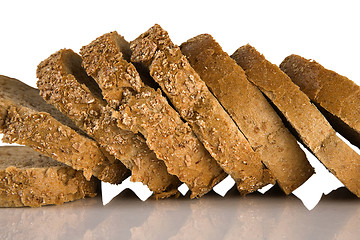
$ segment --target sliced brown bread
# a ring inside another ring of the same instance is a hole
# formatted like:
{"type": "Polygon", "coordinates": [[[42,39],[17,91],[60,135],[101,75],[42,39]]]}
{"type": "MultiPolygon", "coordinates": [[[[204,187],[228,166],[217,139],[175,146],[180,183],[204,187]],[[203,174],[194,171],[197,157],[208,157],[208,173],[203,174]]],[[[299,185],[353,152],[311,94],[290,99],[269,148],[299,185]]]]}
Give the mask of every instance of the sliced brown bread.
{"type": "Polygon", "coordinates": [[[47,104],[39,95],[39,91],[25,84],[18,80],[4,76],[0,76],[0,132],[4,134],[3,141],[9,143],[16,143],[29,146],[35,150],[56,160],[62,162],[76,170],[83,170],[84,175],[89,181],[92,175],[103,181],[114,183],[120,183],[130,174],[122,163],[112,158],[105,155],[104,150],[100,149],[95,141],[74,130],[76,127],[67,117],[58,111],[52,106],[47,104]]]}
{"type": "Polygon", "coordinates": [[[173,44],[166,31],[162,29],[159,25],[155,25],[132,42],[131,47],[132,52],[131,61],[138,62],[148,67],[150,74],[166,94],[182,118],[188,122],[199,139],[210,153],[217,161],[224,171],[231,175],[236,182],[239,190],[243,195],[252,192],[273,181],[270,172],[265,167],[261,161],[258,154],[254,152],[250,145],[231,118],[225,111],[217,100],[212,94],[181,52],[178,46],[173,44]]]}
{"type": "Polygon", "coordinates": [[[297,133],[299,138],[314,154],[351,192],[360,197],[360,156],[351,148],[339,138],[337,137],[335,132],[325,118],[315,106],[311,103],[309,98],[291,80],[279,67],[266,60],[256,49],[249,45],[246,45],[236,50],[232,57],[245,71],[247,78],[259,88],[272,102],[284,116],[297,133]]]}
{"type": "Polygon", "coordinates": [[[309,60],[297,55],[290,55],[280,64],[280,68],[289,76],[294,83],[298,85],[303,92],[311,99],[327,118],[333,127],[352,143],[360,148],[360,86],[356,85],[353,81],[344,76],[340,75],[333,71],[327,69],[315,61],[309,60]]]}
{"type": "Polygon", "coordinates": [[[64,49],[57,52],[39,64],[37,71],[38,82],[37,83],[41,95],[48,103],[52,104],[59,110],[73,120],[78,126],[92,137],[111,154],[124,163],[132,172],[132,180],[141,182],[149,187],[150,190],[154,192],[155,196],[166,197],[177,193],[177,189],[180,183],[177,177],[168,173],[164,162],[158,159],[153,151],[150,150],[143,137],[128,130],[124,130],[118,127],[116,119],[112,117],[113,112],[103,99],[101,91],[94,79],[88,76],[82,66],[82,58],[71,50],[64,49]]]}
{"type": "Polygon", "coordinates": [[[226,175],[217,163],[211,156],[196,137],[187,123],[184,123],[177,112],[169,105],[166,99],[162,95],[160,90],[157,91],[151,87],[145,86],[133,64],[128,62],[130,49],[129,43],[122,37],[115,32],[104,35],[98,38],[88,45],[82,48],[80,52],[84,59],[83,64],[88,73],[97,81],[107,101],[114,109],[118,110],[117,115],[121,125],[123,125],[136,133],[139,132],[144,135],[149,146],[156,154],[159,158],[164,160],[169,172],[179,177],[182,182],[186,183],[192,192],[191,197],[199,197],[211,190],[213,186],[223,179],[226,175]]]}
{"type": "Polygon", "coordinates": [[[81,171],[77,171],[51,158],[40,154],[28,147],[22,146],[2,146],[0,149],[0,207],[21,207],[25,206],[34,207],[39,207],[45,205],[58,204],[88,197],[92,197],[96,196],[99,189],[99,180],[93,177],[88,182],[84,177],[81,171]]]}
{"type": "Polygon", "coordinates": [[[233,119],[249,142],[254,151],[259,153],[261,159],[265,165],[269,168],[279,185],[286,194],[290,194],[294,190],[305,182],[314,172],[304,153],[300,148],[295,138],[287,129],[283,124],[281,119],[256,86],[255,86],[247,80],[244,70],[226,53],[222,49],[220,45],[208,34],[203,34],[189,40],[180,46],[182,52],[187,58],[194,69],[233,119]]]}

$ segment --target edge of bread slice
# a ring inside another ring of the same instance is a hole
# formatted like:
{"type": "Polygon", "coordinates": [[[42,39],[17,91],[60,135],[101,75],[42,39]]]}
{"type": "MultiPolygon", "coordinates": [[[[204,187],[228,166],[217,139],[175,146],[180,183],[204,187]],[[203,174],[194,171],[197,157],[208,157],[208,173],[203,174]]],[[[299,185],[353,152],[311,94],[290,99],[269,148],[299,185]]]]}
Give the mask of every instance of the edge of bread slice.
{"type": "Polygon", "coordinates": [[[88,197],[92,197],[96,196],[99,190],[99,180],[93,177],[88,182],[84,177],[81,171],[77,171],[51,158],[38,153],[28,147],[22,146],[0,146],[0,207],[39,207],[45,205],[58,204],[88,197]]]}
{"type": "Polygon", "coordinates": [[[73,129],[77,129],[71,121],[52,106],[47,104],[39,95],[39,91],[16,79],[0,75],[0,132],[4,134],[3,141],[9,143],[16,143],[28,146],[39,152],[65,164],[77,170],[83,170],[84,176],[89,180],[93,175],[103,181],[114,183],[120,183],[129,175],[128,171],[123,164],[113,158],[106,156],[103,149],[100,148],[97,143],[80,132],[73,129]]]}
{"type": "Polygon", "coordinates": [[[286,73],[291,79],[312,101],[322,112],[336,131],[337,131],[350,141],[350,142],[360,148],[360,87],[346,77],[325,68],[315,61],[309,60],[297,55],[291,55],[286,57],[280,65],[280,69],[286,73]]]}

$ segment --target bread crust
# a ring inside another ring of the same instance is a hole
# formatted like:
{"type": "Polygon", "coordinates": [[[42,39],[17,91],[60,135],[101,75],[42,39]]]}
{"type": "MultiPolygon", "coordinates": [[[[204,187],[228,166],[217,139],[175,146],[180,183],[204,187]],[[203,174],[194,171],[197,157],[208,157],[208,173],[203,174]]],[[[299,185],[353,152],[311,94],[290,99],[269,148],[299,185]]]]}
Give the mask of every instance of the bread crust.
{"type": "Polygon", "coordinates": [[[265,167],[260,160],[258,154],[254,152],[249,144],[230,117],[211,93],[181,52],[178,46],[174,45],[171,41],[167,32],[162,29],[159,25],[155,25],[136,39],[130,43],[132,52],[131,61],[142,63],[149,68],[150,74],[166,94],[182,118],[186,120],[192,128],[194,132],[205,147],[224,170],[233,177],[241,194],[246,194],[252,192],[273,181],[269,171],[265,167]]]}
{"type": "Polygon", "coordinates": [[[28,146],[39,152],[65,164],[77,170],[83,170],[84,175],[89,181],[92,174],[101,180],[112,183],[121,183],[128,175],[125,167],[121,164],[115,163],[108,159],[99,147],[96,142],[60,122],[67,123],[71,121],[44,101],[39,95],[37,90],[15,79],[4,76],[0,76],[0,114],[0,132],[4,134],[2,141],[9,143],[16,143],[28,146]]]}
{"type": "Polygon", "coordinates": [[[335,132],[325,118],[311,102],[309,98],[291,80],[279,67],[264,59],[266,58],[249,45],[238,48],[231,57],[244,69],[248,79],[256,85],[273,103],[282,113],[297,133],[299,138],[314,154],[324,165],[330,171],[352,192],[360,198],[360,156],[352,149],[336,136],[335,132]]]}
{"type": "Polygon", "coordinates": [[[145,140],[141,135],[132,133],[131,131],[122,129],[117,126],[117,122],[113,115],[115,114],[102,98],[101,90],[93,79],[87,75],[81,65],[82,61],[81,57],[71,50],[66,49],[62,49],[51,56],[39,64],[37,72],[38,81],[37,84],[40,90],[40,94],[48,103],[52,104],[75,122],[78,127],[82,129],[92,137],[112,155],[122,162],[125,166],[131,170],[132,174],[131,180],[141,182],[149,187],[149,188],[155,195],[160,194],[164,197],[176,194],[177,188],[180,184],[179,180],[174,176],[168,173],[165,165],[161,160],[157,159],[155,154],[147,146],[145,140]]]}
{"type": "Polygon", "coordinates": [[[103,92],[104,97],[111,106],[118,111],[116,117],[119,121],[119,125],[127,128],[134,132],[143,134],[149,147],[155,152],[159,159],[162,159],[165,163],[169,172],[179,177],[182,182],[186,183],[192,193],[190,198],[200,197],[212,189],[213,186],[223,179],[226,175],[202,145],[190,128],[188,124],[183,122],[178,114],[168,103],[166,99],[162,95],[160,90],[156,90],[144,84],[139,74],[133,65],[126,60],[126,54],[130,52],[129,43],[115,32],[103,35],[94,41],[80,50],[84,60],[83,64],[88,73],[92,75],[99,85],[103,92]],[[113,73],[109,75],[112,69],[117,69],[113,73]],[[99,61],[98,53],[101,53],[99,61]]]}
{"type": "Polygon", "coordinates": [[[38,207],[53,204],[58,204],[88,197],[92,197],[96,196],[99,190],[99,180],[93,177],[88,182],[84,177],[81,171],[77,171],[48,157],[42,155],[27,147],[21,146],[2,146],[0,149],[0,207],[38,207]]]}
{"type": "Polygon", "coordinates": [[[184,43],[180,47],[182,52],[187,58],[191,65],[235,122],[249,142],[254,151],[259,153],[261,159],[265,165],[269,168],[279,185],[286,194],[290,194],[294,190],[305,182],[314,172],[304,153],[300,148],[296,140],[283,124],[280,118],[259,90],[251,83],[247,79],[244,71],[228,54],[224,52],[219,44],[208,34],[202,34],[191,39],[184,43]]]}
{"type": "Polygon", "coordinates": [[[285,72],[291,79],[294,83],[298,85],[303,92],[310,98],[323,113],[333,127],[345,137],[353,144],[360,148],[360,87],[346,77],[325,68],[315,61],[309,60],[297,55],[290,55],[284,59],[284,60],[280,65],[281,70],[285,72]]]}

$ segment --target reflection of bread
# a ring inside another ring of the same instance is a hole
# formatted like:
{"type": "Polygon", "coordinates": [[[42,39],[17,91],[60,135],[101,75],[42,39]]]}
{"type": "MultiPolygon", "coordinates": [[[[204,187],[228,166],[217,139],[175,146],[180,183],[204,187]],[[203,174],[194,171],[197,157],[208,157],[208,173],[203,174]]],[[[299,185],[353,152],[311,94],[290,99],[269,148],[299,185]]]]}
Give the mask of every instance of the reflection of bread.
{"type": "Polygon", "coordinates": [[[328,119],[332,126],[355,145],[360,146],[360,87],[347,78],[332,71],[326,69],[315,61],[311,61],[296,55],[290,55],[281,63],[280,67],[291,79],[294,83],[298,85],[303,92],[315,103],[328,119]]]}
{"type": "MultiPolygon", "coordinates": [[[[140,202],[141,201],[131,189],[125,189],[113,200],[104,208],[100,208],[100,211],[104,211],[100,215],[98,211],[88,211],[85,213],[92,212],[96,215],[96,224],[94,224],[94,219],[90,219],[93,226],[89,226],[82,239],[87,240],[112,239],[133,239],[130,232],[132,227],[141,226],[144,222],[148,218],[154,207],[159,202],[163,203],[167,201],[155,201],[149,204],[140,202]],[[99,220],[98,216],[105,217],[99,220]],[[122,235],[119,235],[120,231],[122,235]]],[[[151,228],[150,231],[159,231],[155,228],[151,228]]],[[[169,204],[174,202],[169,200],[169,204]]],[[[149,237],[144,239],[150,240],[149,237]]],[[[162,222],[158,220],[154,222],[162,222]]],[[[87,199],[92,201],[94,199],[87,199]]],[[[159,232],[163,232],[160,229],[159,232]]]]}
{"type": "Polygon", "coordinates": [[[249,142],[254,151],[259,153],[261,159],[270,170],[285,193],[289,194],[307,180],[313,173],[313,169],[307,160],[305,154],[300,148],[292,134],[288,131],[277,114],[259,90],[247,80],[245,73],[239,65],[224,52],[219,44],[209,35],[203,34],[189,40],[180,46],[181,50],[196,71],[222,105],[227,111],[238,126],[249,142]]]}
{"type": "Polygon", "coordinates": [[[42,97],[72,119],[79,127],[85,131],[110,153],[123,162],[132,172],[132,180],[141,182],[147,185],[155,194],[159,194],[163,197],[169,196],[175,193],[180,183],[176,177],[168,173],[165,165],[162,161],[157,159],[153,151],[147,146],[144,138],[140,134],[135,134],[130,131],[118,128],[116,119],[112,119],[112,113],[111,109],[106,107],[106,102],[103,100],[101,91],[96,82],[86,74],[85,70],[81,66],[82,60],[80,56],[70,50],[60,50],[45,60],[39,65],[37,73],[38,79],[38,86],[42,97]],[[163,192],[169,191],[167,195],[163,192]]]}
{"type": "Polygon", "coordinates": [[[0,235],[0,239],[37,239],[42,240],[47,239],[51,240],[56,239],[87,239],[83,237],[88,229],[93,229],[97,222],[101,222],[105,216],[97,211],[91,211],[96,207],[101,206],[101,197],[98,196],[93,198],[89,198],[78,201],[69,202],[60,206],[53,205],[35,209],[21,208],[2,208],[1,211],[0,219],[2,223],[0,235]]]}
{"type": "Polygon", "coordinates": [[[310,101],[310,99],[292,82],[290,78],[275,65],[272,64],[268,61],[254,48],[249,45],[237,49],[232,56],[239,65],[244,69],[249,80],[253,83],[266,95],[285,117],[297,133],[299,138],[330,171],[352,192],[360,198],[360,173],[359,169],[360,163],[360,156],[337,136],[325,118],[310,101]]]}
{"type": "Polygon", "coordinates": [[[140,225],[130,228],[132,240],[142,240],[144,239],[149,240],[168,239],[179,231],[185,222],[188,216],[191,215],[190,209],[188,201],[183,201],[160,201],[150,204],[155,207],[152,212],[148,216],[146,220],[140,225]]]}
{"type": "Polygon", "coordinates": [[[191,197],[199,197],[211,190],[213,186],[224,178],[226,174],[222,170],[197,138],[187,123],[184,123],[177,112],[170,106],[160,90],[156,90],[144,84],[137,71],[134,66],[124,59],[130,57],[126,55],[130,50],[129,43],[115,32],[101,36],[90,44],[82,48],[81,53],[84,59],[84,65],[88,73],[92,75],[101,88],[105,98],[112,107],[118,110],[116,117],[118,118],[120,126],[124,126],[136,133],[139,132],[144,135],[147,143],[160,159],[164,160],[169,172],[179,177],[182,182],[186,183],[192,192],[191,197]],[[114,74],[109,74],[112,70],[114,74]]]}
{"type": "Polygon", "coordinates": [[[168,35],[159,25],[155,25],[132,42],[131,45],[132,53],[131,60],[141,63],[148,67],[151,75],[154,79],[159,84],[181,116],[187,121],[199,139],[214,158],[225,171],[232,176],[237,183],[238,189],[242,194],[246,194],[255,191],[268,183],[273,182],[269,172],[262,163],[257,153],[255,153],[239,129],[212,94],[186,59],[177,46],[173,44],[168,35]]]}
{"type": "MultiPolygon", "coordinates": [[[[230,202],[231,208],[224,208],[219,199],[213,199],[210,197],[206,197],[198,201],[190,203],[191,212],[188,217],[181,227],[178,228],[176,234],[175,234],[167,239],[172,240],[205,239],[224,239],[224,235],[227,231],[229,227],[229,223],[231,223],[235,215],[237,214],[236,209],[231,209],[234,205],[230,202]]],[[[187,215],[182,214],[183,217],[187,215]]],[[[240,228],[239,224],[237,227],[240,228]]]]}
{"type": "MultiPolygon", "coordinates": [[[[359,215],[360,217],[360,209],[359,207],[355,207],[356,210],[351,213],[349,219],[346,221],[342,221],[344,222],[344,226],[336,232],[336,239],[356,240],[357,238],[358,240],[358,234],[353,234],[359,232],[360,220],[359,215]]],[[[355,203],[355,205],[354,202],[351,204],[358,206],[358,202],[355,203]]],[[[348,208],[351,209],[353,208],[348,208]]]]}
{"type": "Polygon", "coordinates": [[[24,206],[37,207],[44,205],[55,204],[60,204],[82,198],[87,197],[92,197],[96,196],[99,185],[99,181],[93,178],[88,182],[84,177],[81,171],[77,171],[48,157],[42,155],[27,147],[17,146],[4,146],[0,148],[0,207],[20,207],[24,206]]]}
{"type": "Polygon", "coordinates": [[[52,106],[47,104],[40,96],[37,90],[15,79],[3,76],[0,76],[0,132],[4,134],[3,140],[4,142],[21,144],[29,146],[35,150],[40,152],[77,170],[83,170],[85,178],[89,180],[93,174],[101,180],[113,183],[120,183],[124,178],[125,168],[117,163],[111,163],[106,157],[95,141],[77,132],[72,128],[77,129],[71,121],[52,106]]]}

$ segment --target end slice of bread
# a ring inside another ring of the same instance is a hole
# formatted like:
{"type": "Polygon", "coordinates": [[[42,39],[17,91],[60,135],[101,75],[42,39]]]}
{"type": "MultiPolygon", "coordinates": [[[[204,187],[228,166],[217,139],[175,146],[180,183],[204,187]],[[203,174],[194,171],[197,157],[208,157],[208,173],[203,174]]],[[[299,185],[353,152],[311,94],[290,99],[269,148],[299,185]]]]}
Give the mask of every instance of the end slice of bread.
{"type": "Polygon", "coordinates": [[[283,115],[295,131],[300,141],[304,143],[323,164],[332,173],[352,192],[360,198],[360,156],[350,147],[338,137],[327,120],[304,93],[291,80],[279,67],[271,63],[252,46],[246,45],[236,50],[232,57],[245,71],[248,78],[254,84],[267,96],[283,115]]]}
{"type": "Polygon", "coordinates": [[[88,197],[92,197],[96,196],[99,190],[99,180],[93,177],[87,182],[81,171],[77,171],[51,158],[38,153],[28,147],[22,146],[2,146],[0,149],[0,207],[21,207],[25,206],[32,207],[39,207],[45,205],[58,204],[88,197]]]}
{"type": "Polygon", "coordinates": [[[290,55],[284,59],[284,60],[280,65],[281,70],[285,72],[291,79],[312,101],[322,112],[334,128],[337,131],[347,138],[350,142],[360,148],[360,87],[346,77],[325,68],[315,61],[309,60],[297,55],[290,55]]]}

